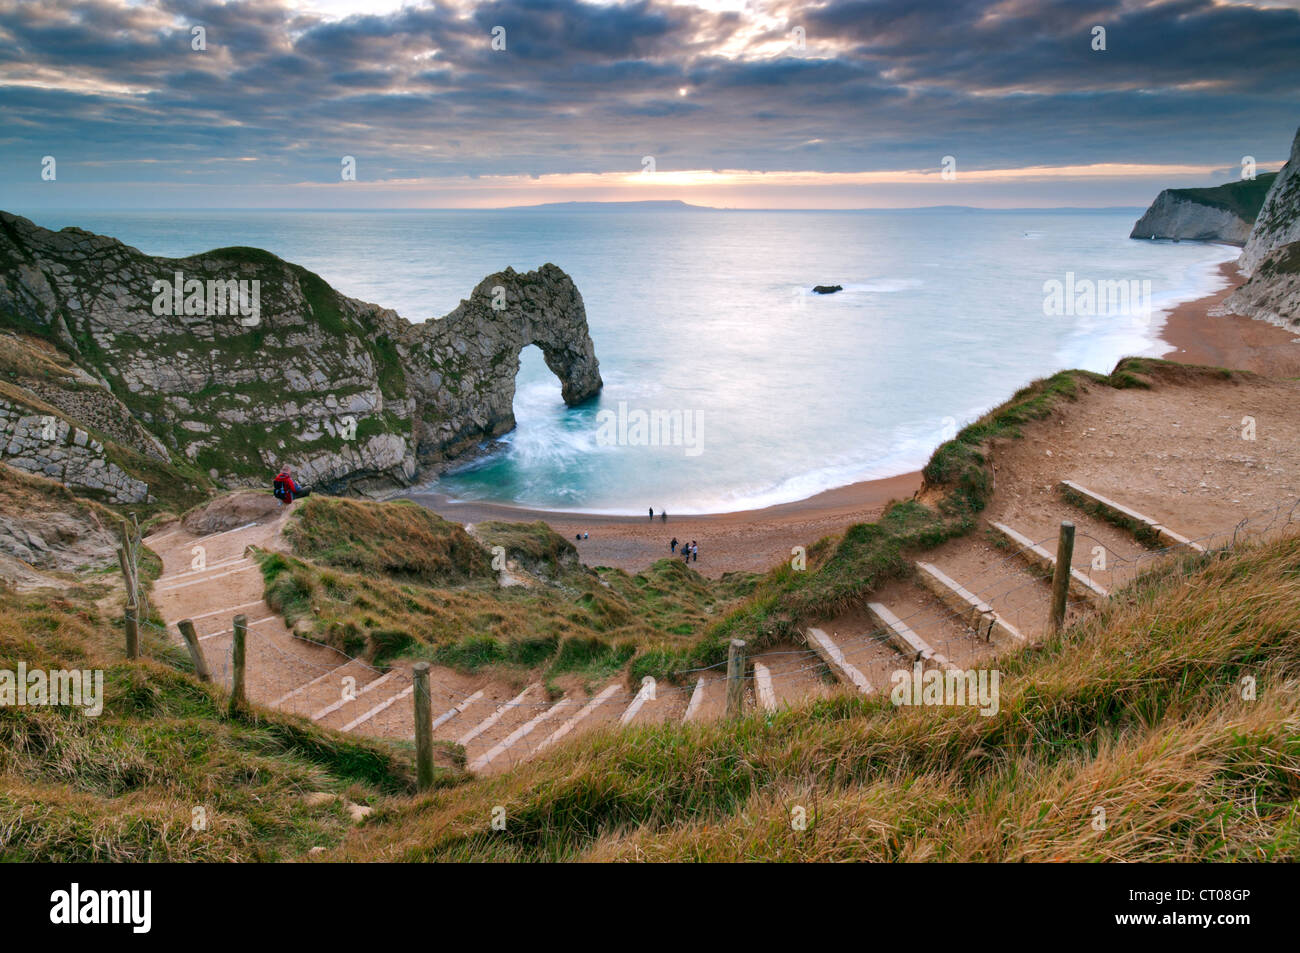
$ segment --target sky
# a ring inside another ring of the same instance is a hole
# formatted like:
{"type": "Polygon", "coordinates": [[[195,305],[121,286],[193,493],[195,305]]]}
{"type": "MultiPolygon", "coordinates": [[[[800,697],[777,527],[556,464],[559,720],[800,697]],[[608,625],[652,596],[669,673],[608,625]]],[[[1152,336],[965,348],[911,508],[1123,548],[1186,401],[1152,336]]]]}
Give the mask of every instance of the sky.
{"type": "Polygon", "coordinates": [[[1084,0],[676,0],[458,0],[452,3],[328,0],[0,0],[0,208],[474,208],[575,201],[675,200],[733,208],[847,208],[952,205],[1030,207],[1147,205],[1161,188],[1217,184],[1241,177],[1245,156],[1262,172],[1282,165],[1300,121],[1300,2],[1084,0]]]}

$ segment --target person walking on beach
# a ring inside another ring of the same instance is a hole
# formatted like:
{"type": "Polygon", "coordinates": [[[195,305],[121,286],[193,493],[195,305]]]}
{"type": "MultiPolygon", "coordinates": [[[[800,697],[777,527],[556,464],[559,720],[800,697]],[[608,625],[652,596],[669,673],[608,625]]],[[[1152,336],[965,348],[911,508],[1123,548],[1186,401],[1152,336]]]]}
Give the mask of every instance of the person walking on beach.
{"type": "Polygon", "coordinates": [[[653,521],[654,516],[654,512],[652,507],[650,507],[649,510],[649,517],[650,521],[653,521]]]}
{"type": "Polygon", "coordinates": [[[665,524],[667,520],[666,510],[661,510],[661,521],[665,524]]]}
{"type": "Polygon", "coordinates": [[[698,547],[697,542],[693,540],[690,547],[691,553],[692,561],[698,561],[698,547]]]}
{"type": "Polygon", "coordinates": [[[670,552],[675,554],[677,550],[678,542],[677,538],[673,537],[670,543],[670,552]]]}

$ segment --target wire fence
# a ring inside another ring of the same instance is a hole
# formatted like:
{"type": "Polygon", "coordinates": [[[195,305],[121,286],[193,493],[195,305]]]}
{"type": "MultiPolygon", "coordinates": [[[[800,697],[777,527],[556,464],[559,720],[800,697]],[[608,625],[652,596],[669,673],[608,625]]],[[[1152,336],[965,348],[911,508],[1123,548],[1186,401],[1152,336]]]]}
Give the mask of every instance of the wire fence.
{"type": "MultiPolygon", "coordinates": [[[[715,717],[723,712],[727,662],[672,672],[683,684],[648,684],[631,690],[619,680],[590,695],[551,697],[540,681],[512,693],[499,679],[434,668],[427,680],[435,739],[463,744],[471,770],[492,770],[521,762],[566,737],[598,725],[715,717]]],[[[304,716],[329,727],[374,736],[409,740],[414,738],[416,680],[406,660],[384,669],[330,646],[296,636],[260,599],[192,617],[214,682],[229,688],[233,672],[233,632],[227,621],[238,609],[253,611],[247,622],[246,691],[255,703],[304,716]]],[[[1146,546],[1125,530],[1094,515],[1077,515],[1072,564],[1081,578],[1066,600],[1070,618],[1077,618],[1158,566],[1167,566],[1198,548],[1210,555],[1249,540],[1263,540],[1293,533],[1300,522],[1300,498],[1285,499],[1181,545],[1146,546]]],[[[896,611],[892,626],[870,616],[850,633],[827,632],[843,658],[879,690],[887,685],[892,674],[921,660],[928,668],[943,661],[918,657],[918,640],[959,671],[987,664],[1007,648],[975,630],[971,613],[960,613],[910,579],[888,584],[906,595],[907,611],[896,611]],[[900,639],[900,625],[917,641],[900,639]]],[[[990,534],[953,541],[965,552],[951,564],[943,549],[925,556],[1031,643],[1046,632],[1050,599],[1048,577],[1031,549],[1055,551],[1057,532],[1018,545],[990,534]]],[[[776,647],[750,655],[740,674],[747,706],[771,709],[815,695],[827,695],[841,687],[823,656],[809,647],[776,647]]],[[[142,643],[174,658],[179,644],[175,625],[158,624],[143,610],[139,622],[154,637],[142,643]]],[[[170,586],[205,582],[202,572],[176,573],[158,580],[163,612],[170,586]]],[[[239,560],[209,563],[205,573],[221,579],[239,560]]]]}

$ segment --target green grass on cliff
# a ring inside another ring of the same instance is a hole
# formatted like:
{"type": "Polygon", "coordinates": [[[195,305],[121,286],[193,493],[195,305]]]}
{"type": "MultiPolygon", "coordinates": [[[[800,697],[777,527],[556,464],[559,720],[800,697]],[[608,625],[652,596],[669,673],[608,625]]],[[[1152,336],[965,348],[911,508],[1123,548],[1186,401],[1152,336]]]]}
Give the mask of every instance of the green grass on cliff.
{"type": "Polygon", "coordinates": [[[654,725],[585,735],[503,776],[471,780],[450,765],[440,769],[438,790],[415,795],[408,748],[316,728],[301,719],[258,711],[231,721],[221,693],[158,661],[123,662],[120,630],[95,607],[103,592],[79,585],[23,597],[0,587],[0,668],[102,668],[107,700],[99,718],[59,708],[0,708],[0,861],[305,860],[311,847],[326,847],[325,860],[474,861],[621,860],[996,861],[1295,861],[1300,855],[1300,539],[1293,538],[1173,564],[1138,583],[1125,598],[1041,646],[1001,659],[999,709],[989,718],[970,708],[894,708],[886,698],[840,695],[772,715],[757,712],[734,722],[654,725]],[[376,810],[363,825],[354,827],[340,801],[311,807],[309,792],[333,793],[376,810]],[[504,829],[490,828],[497,805],[505,809],[504,829]],[[206,816],[206,828],[195,830],[196,808],[206,816]]]}
{"type": "Polygon", "coordinates": [[[1254,223],[1262,207],[1265,198],[1278,172],[1260,174],[1254,180],[1240,180],[1213,187],[1174,189],[1170,190],[1172,195],[1200,204],[1226,210],[1249,223],[1254,223]]]}
{"type": "Polygon", "coordinates": [[[458,524],[450,523],[417,503],[402,501],[381,505],[344,498],[310,497],[298,503],[293,518],[286,527],[286,535],[297,555],[322,565],[367,575],[388,577],[397,582],[418,582],[434,585],[458,585],[474,580],[495,580],[488,553],[458,524]]]}
{"type": "Polygon", "coordinates": [[[711,620],[737,603],[749,590],[748,576],[713,581],[668,558],[639,573],[582,567],[573,546],[544,524],[483,523],[476,528],[482,542],[415,503],[381,503],[311,497],[297,505],[285,534],[294,552],[260,556],[269,603],[292,623],[304,622],[312,638],[381,665],[398,657],[424,658],[469,672],[491,671],[513,679],[539,673],[548,679],[574,674],[593,684],[620,673],[634,656],[677,653],[690,644],[711,620]],[[491,566],[491,546],[501,546],[521,585],[501,587],[491,566]]]}

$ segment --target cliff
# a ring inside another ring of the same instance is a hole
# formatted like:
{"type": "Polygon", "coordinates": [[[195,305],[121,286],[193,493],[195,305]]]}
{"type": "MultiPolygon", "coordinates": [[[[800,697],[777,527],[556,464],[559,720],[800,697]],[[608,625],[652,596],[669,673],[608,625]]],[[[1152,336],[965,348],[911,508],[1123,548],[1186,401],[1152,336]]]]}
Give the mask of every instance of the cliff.
{"type": "Polygon", "coordinates": [[[1249,278],[1226,298],[1215,313],[1234,313],[1265,321],[1286,328],[1300,328],[1300,240],[1272,249],[1257,265],[1249,278]]]}
{"type": "Polygon", "coordinates": [[[1288,161],[1278,173],[1262,204],[1254,227],[1238,262],[1239,270],[1250,276],[1271,251],[1300,240],[1300,128],[1292,143],[1288,161]]]}
{"type": "MultiPolygon", "coordinates": [[[[389,309],[343,296],[312,272],[256,248],[223,248],[180,260],[149,256],[114,239],[74,228],[54,232],[0,211],[0,323],[11,348],[33,350],[33,338],[53,346],[61,373],[11,379],[0,427],[15,431],[0,448],[5,462],[81,485],[48,459],[55,439],[61,459],[75,453],[105,456],[104,441],[198,488],[205,479],[228,485],[264,484],[281,462],[291,463],[304,482],[330,489],[378,489],[402,485],[474,444],[512,429],[515,381],[521,348],[536,343],[561,382],[565,401],[575,405],[597,393],[602,384],[581,296],[569,276],[552,264],[522,275],[510,269],[487,277],[448,316],[414,326],[389,309]]],[[[110,497],[119,503],[147,499],[129,467],[120,465],[110,497]]]]}
{"type": "Polygon", "coordinates": [[[1236,313],[1290,328],[1300,326],[1300,130],[1298,130],[1287,162],[1277,175],[1263,202],[1255,225],[1237,263],[1240,271],[1248,276],[1246,281],[1224,300],[1218,311],[1236,313]]]}
{"type": "Polygon", "coordinates": [[[1165,189],[1135,225],[1129,237],[1137,239],[1166,239],[1216,241],[1239,245],[1246,244],[1254,224],[1277,173],[1266,173],[1253,180],[1238,181],[1211,188],[1165,189]]]}

